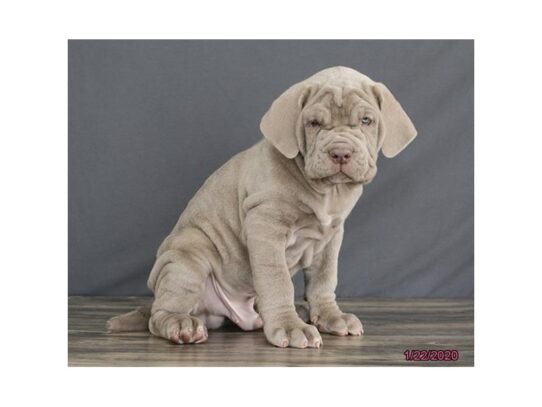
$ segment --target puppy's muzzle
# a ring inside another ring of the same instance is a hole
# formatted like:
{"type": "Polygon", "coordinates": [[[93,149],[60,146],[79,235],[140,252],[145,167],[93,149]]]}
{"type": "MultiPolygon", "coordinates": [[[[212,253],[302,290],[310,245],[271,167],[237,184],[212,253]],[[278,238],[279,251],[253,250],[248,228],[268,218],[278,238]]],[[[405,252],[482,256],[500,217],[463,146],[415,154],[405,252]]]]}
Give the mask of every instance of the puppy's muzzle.
{"type": "Polygon", "coordinates": [[[341,145],[332,147],[328,150],[328,154],[330,158],[333,163],[342,165],[346,164],[352,159],[353,149],[349,146],[343,144],[341,145]]]}

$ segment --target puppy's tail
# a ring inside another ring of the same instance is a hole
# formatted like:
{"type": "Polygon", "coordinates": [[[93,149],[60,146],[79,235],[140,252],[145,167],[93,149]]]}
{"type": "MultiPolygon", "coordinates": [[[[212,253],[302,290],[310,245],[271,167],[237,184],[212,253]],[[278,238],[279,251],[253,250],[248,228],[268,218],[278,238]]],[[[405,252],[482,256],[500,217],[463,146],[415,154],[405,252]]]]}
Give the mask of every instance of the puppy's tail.
{"type": "Polygon", "coordinates": [[[147,305],[141,306],[130,312],[113,317],[106,322],[106,327],[107,331],[112,333],[117,332],[129,332],[148,331],[148,325],[150,317],[151,305],[147,305]]]}

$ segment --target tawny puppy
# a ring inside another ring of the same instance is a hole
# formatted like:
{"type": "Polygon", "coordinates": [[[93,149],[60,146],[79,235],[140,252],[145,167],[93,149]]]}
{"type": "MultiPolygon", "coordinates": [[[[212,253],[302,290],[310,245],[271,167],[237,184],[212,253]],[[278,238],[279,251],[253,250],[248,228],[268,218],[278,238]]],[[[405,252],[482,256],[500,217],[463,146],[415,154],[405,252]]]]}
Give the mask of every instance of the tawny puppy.
{"type": "Polygon", "coordinates": [[[333,66],[291,87],[276,99],[262,119],[260,127],[264,138],[254,146],[236,155],[210,176],[186,207],[175,227],[159,248],[156,261],[148,279],[148,286],[155,293],[152,306],[113,318],[107,323],[110,331],[149,329],[152,334],[180,344],[204,342],[208,336],[207,328],[216,328],[228,317],[245,331],[262,328],[269,343],[281,347],[319,347],[323,343],[319,332],[341,335],[361,335],[364,329],[356,315],[342,313],[335,301],[338,255],[343,236],[343,223],[362,194],[363,185],[372,181],[377,171],[377,159],[380,149],[386,157],[396,156],[416,135],[415,127],[398,102],[385,86],[350,68],[333,66]],[[301,269],[305,277],[305,296],[308,303],[310,321],[303,321],[296,312],[292,276],[301,269]]]}

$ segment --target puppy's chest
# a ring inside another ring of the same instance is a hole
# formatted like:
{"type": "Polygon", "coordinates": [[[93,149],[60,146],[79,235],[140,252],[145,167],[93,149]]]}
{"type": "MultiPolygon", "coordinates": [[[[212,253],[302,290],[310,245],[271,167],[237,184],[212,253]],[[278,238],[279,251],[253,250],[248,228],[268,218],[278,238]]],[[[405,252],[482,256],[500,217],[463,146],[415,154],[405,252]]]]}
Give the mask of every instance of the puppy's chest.
{"type": "Polygon", "coordinates": [[[329,225],[323,225],[317,217],[313,215],[308,215],[299,220],[289,233],[286,248],[286,259],[289,270],[295,271],[301,268],[307,268],[312,264],[315,256],[320,253],[338,231],[342,222],[340,218],[334,218],[329,225]]]}
{"type": "Polygon", "coordinates": [[[342,224],[353,208],[355,203],[361,194],[361,188],[349,191],[347,194],[336,192],[327,195],[321,200],[308,199],[299,203],[299,207],[303,214],[298,219],[295,225],[289,233],[286,248],[286,259],[289,269],[294,272],[301,268],[307,268],[312,264],[316,256],[321,252],[334,236],[342,228],[342,224]]]}

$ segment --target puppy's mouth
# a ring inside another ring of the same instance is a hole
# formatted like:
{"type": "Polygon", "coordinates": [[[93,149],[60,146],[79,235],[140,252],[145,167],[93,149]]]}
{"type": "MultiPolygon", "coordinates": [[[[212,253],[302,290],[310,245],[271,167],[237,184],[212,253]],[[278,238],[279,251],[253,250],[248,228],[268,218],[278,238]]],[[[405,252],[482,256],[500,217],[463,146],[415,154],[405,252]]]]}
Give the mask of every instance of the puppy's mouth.
{"type": "Polygon", "coordinates": [[[352,183],[357,182],[348,175],[342,171],[339,171],[334,174],[326,177],[325,176],[325,180],[331,183],[336,184],[352,183]]]}
{"type": "Polygon", "coordinates": [[[365,157],[357,155],[351,159],[347,158],[346,162],[336,162],[344,160],[339,160],[333,157],[330,158],[330,154],[326,150],[325,154],[320,154],[302,161],[305,173],[309,178],[315,181],[330,185],[341,184],[367,184],[371,182],[372,178],[372,167],[365,157]]]}
{"type": "Polygon", "coordinates": [[[350,174],[349,169],[342,166],[340,166],[338,171],[321,179],[331,184],[360,184],[365,185],[369,184],[373,180],[376,170],[371,168],[367,168],[367,169],[363,171],[363,175],[350,174]]]}

